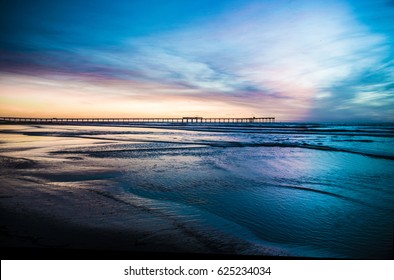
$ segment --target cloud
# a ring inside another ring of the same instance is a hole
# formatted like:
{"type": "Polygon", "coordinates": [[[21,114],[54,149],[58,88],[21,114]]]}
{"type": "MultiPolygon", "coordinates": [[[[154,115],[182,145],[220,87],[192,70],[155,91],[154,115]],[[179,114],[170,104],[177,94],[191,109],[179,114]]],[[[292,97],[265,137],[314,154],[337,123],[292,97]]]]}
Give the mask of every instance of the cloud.
{"type": "Polygon", "coordinates": [[[393,121],[394,105],[394,87],[393,83],[394,73],[394,61],[392,60],[389,62],[380,64],[365,70],[361,73],[359,73],[346,80],[326,88],[328,94],[316,100],[313,110],[310,115],[312,120],[346,120],[350,115],[354,120],[371,121],[393,121]]]}
{"type": "MultiPolygon", "coordinates": [[[[386,115],[391,111],[386,104],[392,104],[393,75],[393,33],[379,25],[371,25],[367,18],[375,16],[388,5],[380,3],[368,12],[363,5],[342,1],[332,1],[323,4],[315,1],[250,1],[245,4],[226,7],[226,11],[204,18],[196,24],[188,24],[173,29],[167,28],[160,32],[152,32],[136,36],[133,32],[117,32],[116,42],[110,45],[78,44],[79,35],[71,38],[63,35],[68,33],[47,34],[46,40],[36,38],[29,51],[5,49],[1,52],[0,72],[3,77],[11,75],[31,76],[39,80],[44,79],[60,88],[67,83],[83,87],[85,94],[100,93],[100,100],[124,99],[128,102],[166,102],[186,106],[188,100],[203,112],[207,112],[201,104],[206,104],[206,108],[212,109],[211,103],[229,108],[252,114],[274,114],[288,120],[329,120],[335,114],[345,119],[360,118],[362,110],[369,113],[380,107],[380,115],[386,115]]],[[[111,28],[101,33],[108,35],[111,28]]],[[[87,33],[87,38],[95,38],[87,33]]]]}
{"type": "MultiPolygon", "coordinates": [[[[305,1],[294,13],[293,7],[280,4],[268,7],[275,11],[267,10],[267,6],[254,3],[235,14],[232,12],[202,26],[146,38],[139,41],[130,40],[129,44],[133,51],[137,49],[138,59],[130,55],[130,62],[138,67],[146,77],[171,83],[175,83],[205,91],[231,102],[248,102],[251,108],[256,107],[256,100],[262,105],[268,100],[277,106],[285,106],[288,110],[298,108],[300,117],[308,114],[308,110],[312,111],[316,100],[315,96],[320,96],[325,93],[339,99],[335,91],[327,90],[363,74],[366,70],[380,65],[389,54],[390,47],[384,35],[372,33],[368,28],[357,21],[348,6],[341,4],[318,6],[305,1]],[[283,102],[284,97],[291,101],[283,102]]],[[[320,110],[333,109],[320,106],[320,110]]],[[[127,47],[123,55],[127,56],[127,47]]]]}

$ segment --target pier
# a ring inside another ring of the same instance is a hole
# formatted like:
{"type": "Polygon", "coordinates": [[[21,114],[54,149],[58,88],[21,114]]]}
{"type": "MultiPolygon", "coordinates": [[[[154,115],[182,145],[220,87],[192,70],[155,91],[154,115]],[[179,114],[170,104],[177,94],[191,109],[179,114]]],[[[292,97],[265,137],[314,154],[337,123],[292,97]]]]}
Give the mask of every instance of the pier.
{"type": "Polygon", "coordinates": [[[37,124],[149,124],[161,123],[180,124],[233,124],[242,123],[246,124],[255,123],[271,123],[275,122],[275,117],[262,117],[240,118],[214,118],[192,117],[170,118],[37,118],[15,117],[0,117],[0,123],[37,124]]]}

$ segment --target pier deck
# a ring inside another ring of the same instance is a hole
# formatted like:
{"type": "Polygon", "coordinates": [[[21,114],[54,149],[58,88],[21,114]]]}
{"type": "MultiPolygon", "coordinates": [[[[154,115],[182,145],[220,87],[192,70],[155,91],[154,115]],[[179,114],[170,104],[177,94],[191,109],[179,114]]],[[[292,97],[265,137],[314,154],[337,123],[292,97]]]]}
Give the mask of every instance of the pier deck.
{"type": "Polygon", "coordinates": [[[77,124],[88,123],[93,124],[97,123],[98,124],[102,123],[106,124],[110,123],[117,124],[126,124],[163,123],[186,124],[203,124],[240,123],[270,123],[275,122],[275,117],[263,117],[241,118],[213,118],[193,117],[171,118],[36,118],[14,117],[0,117],[0,123],[34,123],[57,124],[77,124]]]}

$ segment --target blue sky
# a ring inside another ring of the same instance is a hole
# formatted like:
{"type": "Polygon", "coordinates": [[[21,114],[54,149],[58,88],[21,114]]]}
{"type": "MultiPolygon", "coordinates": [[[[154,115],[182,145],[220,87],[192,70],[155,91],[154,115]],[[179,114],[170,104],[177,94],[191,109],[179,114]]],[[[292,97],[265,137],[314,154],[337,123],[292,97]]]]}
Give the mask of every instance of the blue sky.
{"type": "Polygon", "coordinates": [[[394,10],[394,2],[386,0],[366,1],[199,1],[74,1],[35,1],[4,1],[0,14],[0,108],[2,115],[50,117],[54,116],[119,117],[159,116],[178,117],[189,115],[231,117],[274,116],[283,121],[394,121],[394,10]]]}

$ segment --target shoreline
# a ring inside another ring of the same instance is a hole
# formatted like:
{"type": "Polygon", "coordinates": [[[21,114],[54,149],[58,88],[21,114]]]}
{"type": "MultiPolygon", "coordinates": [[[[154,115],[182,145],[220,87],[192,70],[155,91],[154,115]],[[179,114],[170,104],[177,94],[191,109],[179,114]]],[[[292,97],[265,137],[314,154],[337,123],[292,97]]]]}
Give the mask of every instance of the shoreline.
{"type": "MultiPolygon", "coordinates": [[[[230,134],[226,136],[202,133],[181,133],[172,131],[118,130],[93,130],[70,128],[59,131],[51,128],[15,127],[9,134],[5,130],[0,159],[0,207],[2,219],[0,225],[0,246],[4,258],[19,258],[27,255],[34,259],[34,251],[62,258],[72,252],[71,260],[83,254],[92,258],[106,258],[107,253],[118,259],[119,255],[153,258],[158,255],[195,256],[214,257],[219,255],[237,258],[303,258],[389,258],[392,251],[388,249],[391,233],[384,214],[392,209],[390,190],[381,179],[377,187],[370,187],[366,175],[390,174],[391,161],[358,156],[343,152],[315,151],[304,148],[325,141],[336,147],[337,140],[341,140],[339,147],[374,148],[380,139],[351,138],[339,139],[328,134],[325,139],[299,138],[298,134],[277,143],[278,149],[266,145],[267,138],[259,134],[230,134]],[[339,168],[343,169],[343,163],[357,162],[364,170],[362,175],[360,169],[350,165],[341,173],[326,173],[339,168]],[[212,149],[193,149],[196,143],[211,145],[212,149]],[[305,149],[285,148],[293,140],[305,149]],[[343,234],[331,235],[339,222],[343,234]],[[354,220],[359,222],[356,227],[343,221],[354,220]],[[188,149],[180,148],[172,143],[187,144],[188,149]],[[362,213],[366,219],[358,220],[356,213],[362,213]],[[283,178],[283,182],[274,181],[278,176],[283,178]],[[322,182],[320,174],[328,174],[322,182]],[[90,134],[101,136],[91,139],[90,134]],[[360,196],[361,191],[369,196],[360,196]]],[[[268,141],[279,140],[274,134],[268,141]]]]}
{"type": "Polygon", "coordinates": [[[130,205],[121,205],[112,199],[104,197],[88,188],[84,190],[80,189],[76,191],[63,191],[54,187],[2,176],[2,187],[0,196],[1,202],[0,206],[2,215],[1,224],[1,247],[12,247],[66,249],[127,251],[189,253],[187,252],[209,253],[213,252],[203,244],[180,231],[161,217],[153,213],[149,213],[151,220],[157,221],[153,224],[136,223],[137,219],[147,214],[142,210],[130,205]],[[42,190],[49,187],[48,191],[42,190]],[[114,215],[113,211],[118,211],[114,215]],[[181,245],[179,240],[183,241],[181,245]]]}
{"type": "Polygon", "coordinates": [[[118,258],[122,259],[145,258],[151,259],[160,258],[176,258],[180,257],[188,259],[200,258],[209,259],[219,258],[223,259],[254,258],[260,259],[265,258],[287,258],[286,255],[280,254],[267,248],[265,254],[242,253],[249,249],[251,245],[236,239],[232,244],[220,243],[221,235],[214,232],[205,233],[199,232],[197,227],[193,227],[147,207],[117,199],[109,195],[109,192],[103,191],[103,185],[96,187],[92,184],[98,181],[83,182],[81,186],[70,191],[63,186],[36,182],[30,179],[13,178],[2,174],[2,187],[0,193],[0,205],[1,217],[0,230],[0,243],[2,259],[39,258],[51,257],[71,259],[80,258],[97,259],[118,258]]]}

